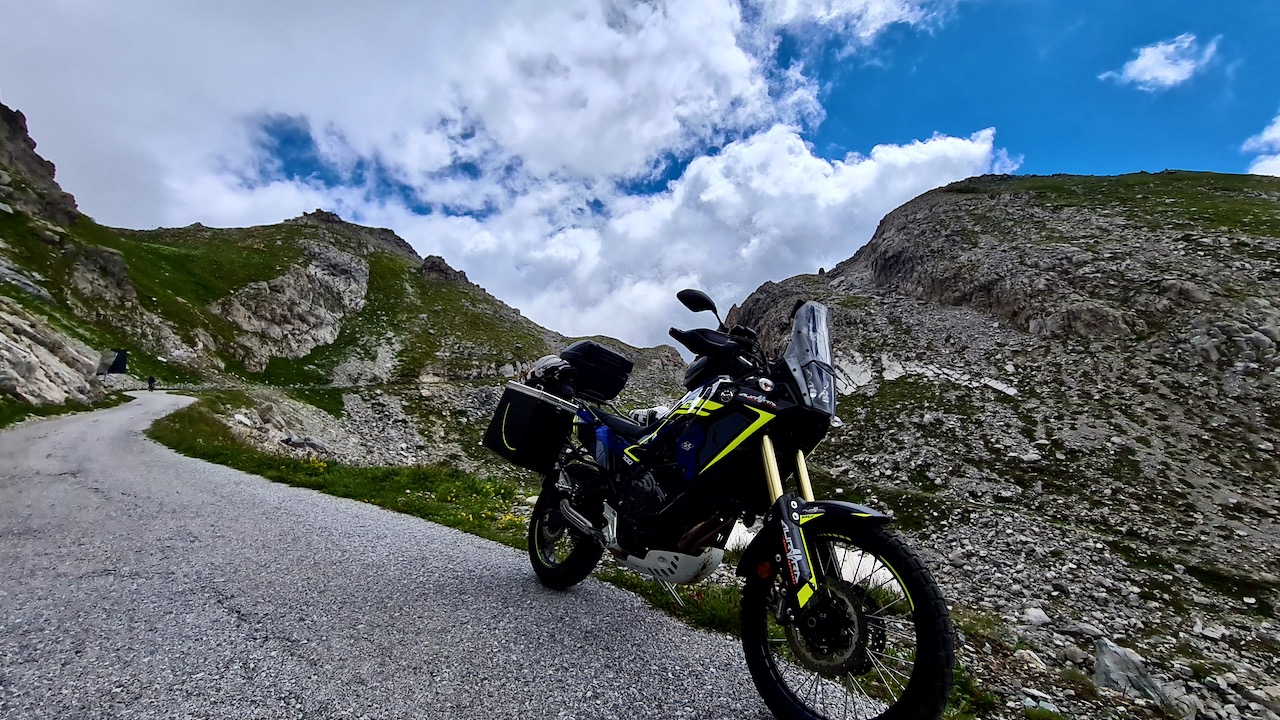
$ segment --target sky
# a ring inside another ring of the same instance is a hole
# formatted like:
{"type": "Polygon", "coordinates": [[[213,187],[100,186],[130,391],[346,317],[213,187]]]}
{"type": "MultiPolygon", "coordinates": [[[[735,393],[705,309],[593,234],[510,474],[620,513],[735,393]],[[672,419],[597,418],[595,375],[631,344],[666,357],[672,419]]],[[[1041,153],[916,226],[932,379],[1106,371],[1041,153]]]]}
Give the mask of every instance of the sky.
{"type": "Polygon", "coordinates": [[[1280,7],[1272,0],[1096,0],[683,0],[439,1],[226,0],[216,3],[127,0],[0,0],[0,101],[25,113],[39,152],[57,165],[59,181],[99,223],[128,228],[267,225],[320,207],[362,224],[391,227],[424,255],[436,254],[536,322],[568,335],[606,334],[640,346],[668,342],[667,327],[706,324],[680,307],[673,294],[686,286],[704,289],[726,309],[763,283],[832,267],[869,241],[882,215],[931,188],[981,173],[1114,174],[1171,168],[1280,175],[1280,7]]]}

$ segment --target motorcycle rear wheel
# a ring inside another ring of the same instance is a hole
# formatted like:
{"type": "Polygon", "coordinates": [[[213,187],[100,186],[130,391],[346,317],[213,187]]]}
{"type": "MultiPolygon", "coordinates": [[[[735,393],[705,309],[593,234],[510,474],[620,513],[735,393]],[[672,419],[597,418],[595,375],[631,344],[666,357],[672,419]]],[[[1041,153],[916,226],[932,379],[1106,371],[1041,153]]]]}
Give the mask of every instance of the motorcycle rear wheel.
{"type": "Polygon", "coordinates": [[[566,495],[561,492],[547,488],[539,497],[534,506],[528,529],[527,542],[530,561],[536,575],[544,586],[558,590],[564,590],[580,582],[587,577],[596,566],[604,549],[592,539],[584,535],[564,519],[559,508],[560,502],[566,495]]]}
{"type": "Polygon", "coordinates": [[[774,614],[785,588],[776,567],[771,578],[750,577],[744,587],[741,608],[742,641],[748,668],[765,703],[779,720],[931,720],[941,716],[951,689],[954,663],[954,632],[941,592],[919,558],[896,536],[883,527],[865,527],[850,517],[830,516],[804,526],[813,562],[822,566],[821,586],[795,621],[782,626],[774,614]]]}

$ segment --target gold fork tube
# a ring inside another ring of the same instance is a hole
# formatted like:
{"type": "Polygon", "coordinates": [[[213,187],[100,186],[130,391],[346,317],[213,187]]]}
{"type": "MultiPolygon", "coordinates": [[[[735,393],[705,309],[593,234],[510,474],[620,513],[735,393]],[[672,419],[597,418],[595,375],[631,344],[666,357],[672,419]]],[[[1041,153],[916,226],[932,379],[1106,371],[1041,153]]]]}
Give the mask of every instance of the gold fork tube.
{"type": "Polygon", "coordinates": [[[796,456],[796,469],[797,477],[802,497],[807,502],[813,502],[815,499],[808,471],[805,457],[803,451],[797,449],[796,456]]]}
{"type": "Polygon", "coordinates": [[[761,443],[765,474],[770,494],[770,504],[776,503],[783,493],[780,472],[773,444],[769,436],[763,435],[761,443]]]}

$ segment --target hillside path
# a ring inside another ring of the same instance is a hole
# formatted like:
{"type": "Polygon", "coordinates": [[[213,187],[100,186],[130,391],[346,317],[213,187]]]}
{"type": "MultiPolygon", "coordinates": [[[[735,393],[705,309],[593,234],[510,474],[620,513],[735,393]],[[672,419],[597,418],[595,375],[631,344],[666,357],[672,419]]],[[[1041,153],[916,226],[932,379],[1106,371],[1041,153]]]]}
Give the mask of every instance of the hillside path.
{"type": "Polygon", "coordinates": [[[0,718],[622,718],[767,718],[734,639],[693,630],[653,610],[633,595],[591,579],[566,594],[539,587],[524,553],[422,520],[264,479],[176,454],[140,435],[153,420],[192,401],[186,397],[141,393],[135,401],[112,409],[28,424],[0,433],[0,718]]]}

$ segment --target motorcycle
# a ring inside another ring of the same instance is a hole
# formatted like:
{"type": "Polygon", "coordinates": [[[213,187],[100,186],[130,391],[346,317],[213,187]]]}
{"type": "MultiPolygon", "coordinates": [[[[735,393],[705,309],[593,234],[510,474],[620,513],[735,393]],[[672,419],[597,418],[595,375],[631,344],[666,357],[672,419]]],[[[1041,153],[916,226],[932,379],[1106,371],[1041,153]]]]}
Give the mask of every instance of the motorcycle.
{"type": "Polygon", "coordinates": [[[750,675],[771,713],[783,720],[851,718],[940,718],[952,686],[955,635],[942,594],[921,559],[887,527],[891,518],[873,508],[846,502],[815,499],[806,458],[839,420],[836,416],[837,393],[825,305],[810,301],[796,307],[790,341],[779,358],[767,357],[753,328],[726,328],[709,296],[698,290],[682,290],[676,297],[692,312],[712,312],[720,328],[670,329],[670,335],[697,356],[683,377],[687,394],[668,412],[644,425],[610,411],[609,402],[621,392],[633,367],[626,358],[592,341],[575,342],[533,377],[507,385],[483,443],[513,463],[543,474],[543,485],[528,526],[528,551],[535,574],[548,588],[565,589],[585,579],[608,549],[622,564],[667,586],[696,583],[708,578],[724,559],[726,544],[737,521],[761,527],[741,554],[735,572],[743,578],[740,611],[742,645],[750,675]]]}

